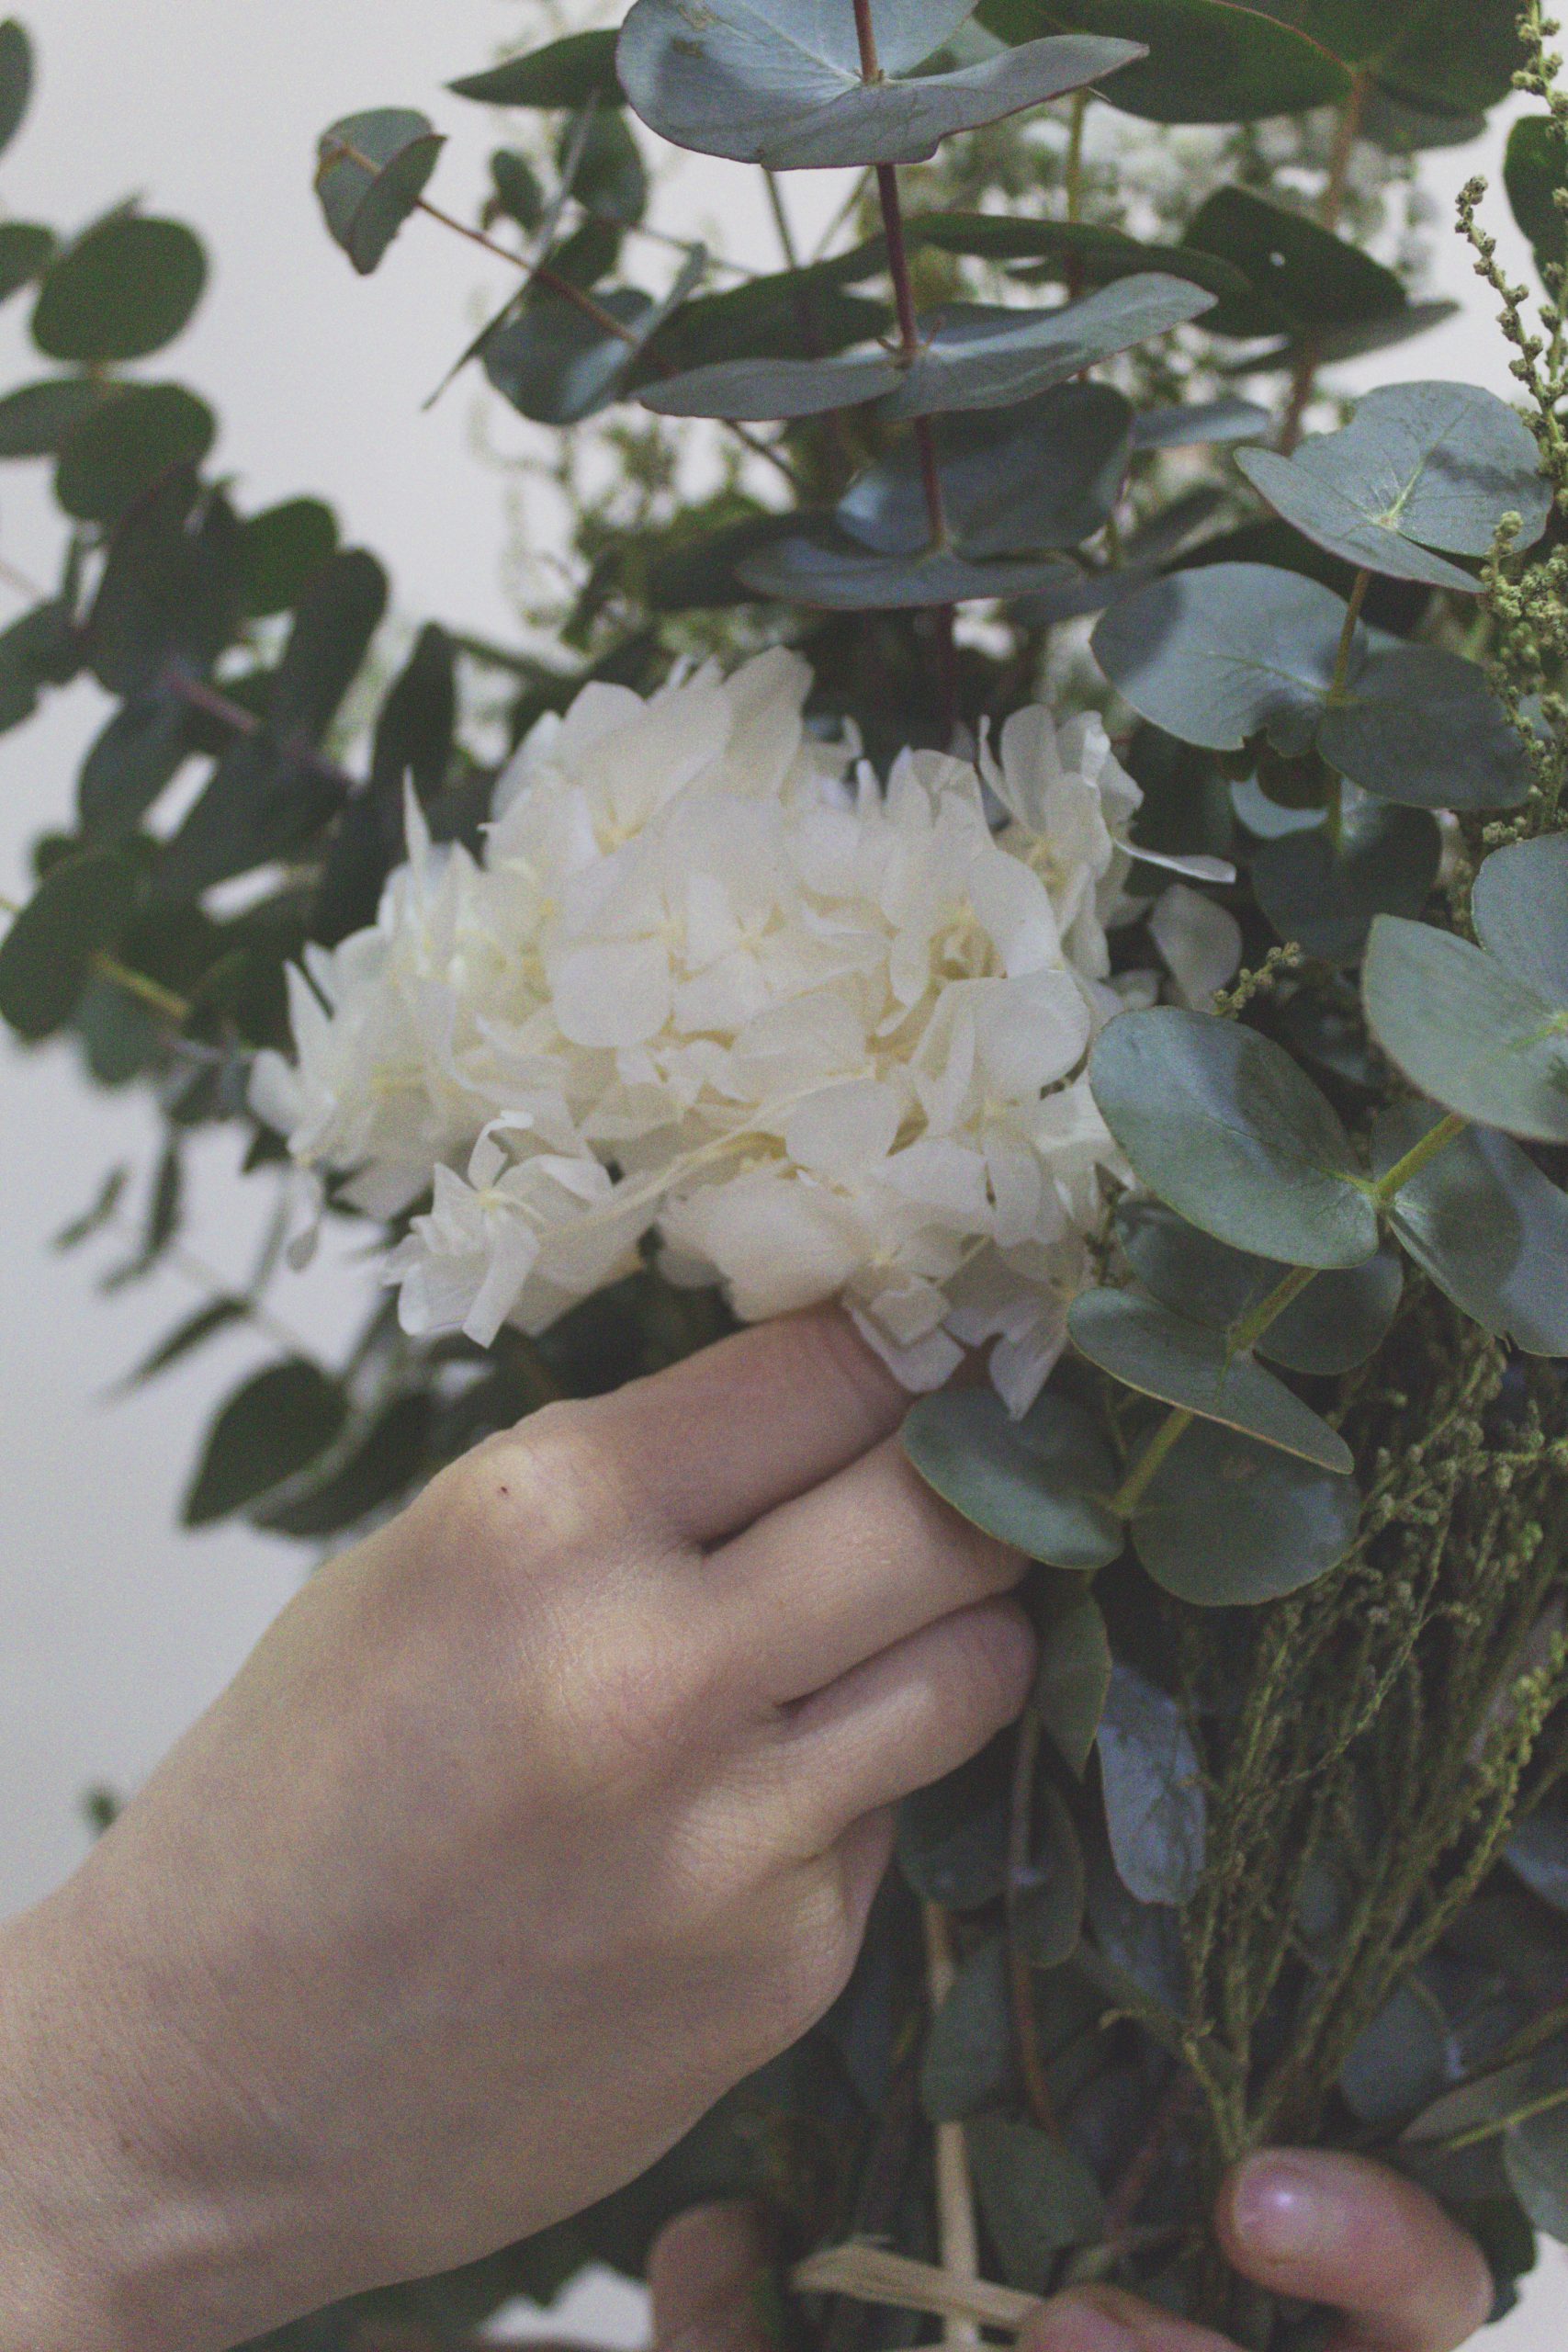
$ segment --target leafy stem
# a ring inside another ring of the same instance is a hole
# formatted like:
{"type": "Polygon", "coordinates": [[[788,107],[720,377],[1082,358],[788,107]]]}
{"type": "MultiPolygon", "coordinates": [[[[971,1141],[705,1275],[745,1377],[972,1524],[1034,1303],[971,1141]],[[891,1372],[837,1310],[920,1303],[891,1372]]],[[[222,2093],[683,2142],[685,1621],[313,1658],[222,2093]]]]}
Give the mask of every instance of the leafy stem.
{"type": "MultiPolygon", "coordinates": [[[[130,994],[176,1026],[184,1027],[191,1018],[193,1008],[189,1001],[148,976],[136,971],[108,953],[101,951],[93,956],[90,967],[95,975],[130,994]]],[[[0,914],[14,921],[24,910],[19,904],[7,897],[0,895],[0,914]]]]}

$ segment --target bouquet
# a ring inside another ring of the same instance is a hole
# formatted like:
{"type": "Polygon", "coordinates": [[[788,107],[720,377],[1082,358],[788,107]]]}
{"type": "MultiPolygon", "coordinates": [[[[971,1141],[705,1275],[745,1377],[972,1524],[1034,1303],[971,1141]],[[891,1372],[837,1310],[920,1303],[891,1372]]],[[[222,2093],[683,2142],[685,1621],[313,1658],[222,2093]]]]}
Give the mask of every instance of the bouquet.
{"type": "MultiPolygon", "coordinates": [[[[622,26],[573,31],[452,85],[513,125],[480,220],[455,220],[428,196],[444,138],[412,107],[360,113],[322,135],[316,184],[329,231],[361,273],[434,222],[508,262],[507,299],[457,362],[561,443],[545,469],[572,515],[570,597],[526,602],[516,647],[421,630],[393,681],[365,679],[389,584],[312,500],[243,515],[208,467],[216,421],[196,394],[136,372],[195,309],[205,264],[190,231],[128,207],[68,242],[31,223],[0,229],[0,263],[54,372],[0,399],[0,455],[49,459],[68,531],[60,582],[0,636],[0,718],[89,673],[115,705],[0,948],[0,1012],[26,1041],[70,1035],[96,1083],[150,1088],[166,1133],[127,1280],[175,1245],[186,1137],[233,1121],[278,1211],[254,1283],[208,1297],[136,1376],[247,1320],[331,1220],[367,1239],[382,1289],[346,1362],[267,1361],[217,1416],[186,1504],[316,1542],[372,1522],[489,1430],[675,1360],[733,1325],[838,1299],[908,1391],[908,1456],[956,1510],[1029,1555],[1043,1665],[1021,1728],[908,1808],[857,1978],[826,2022],[631,2190],[477,2268],[325,2314],[276,2340],[348,2352],[390,2317],[454,2344],[515,2292],[547,2298],[592,2257],[637,2272],[657,2226],[698,2196],[757,2197],[775,2221],[784,2333],[846,2352],[915,2341],[927,2315],[1004,2329],[1065,2281],[1114,2279],[1266,2352],[1310,2352],[1324,2324],[1227,2276],[1206,2220],[1225,2167],[1277,2139],[1371,2151],[1440,2195],[1487,2251],[1505,2310],[1541,2230],[1568,2238],[1568,877],[1565,556],[1568,105],[1538,0],[637,0],[622,26]],[[1515,86],[1538,99],[1510,138],[1506,191],[1539,259],[1538,304],[1501,269],[1473,182],[1460,220],[1512,345],[1520,402],[1426,379],[1338,401],[1333,366],[1427,327],[1414,157],[1462,138],[1515,86]],[[761,275],[652,225],[651,135],[763,173],[785,266],[761,275]],[[818,252],[801,258],[792,175],[845,166],[861,175],[818,252]]],[[[0,132],[26,112],[30,48],[0,27],[0,132]]],[[[64,1238],[82,1244],[124,1219],[119,1170],[64,1238]]]]}

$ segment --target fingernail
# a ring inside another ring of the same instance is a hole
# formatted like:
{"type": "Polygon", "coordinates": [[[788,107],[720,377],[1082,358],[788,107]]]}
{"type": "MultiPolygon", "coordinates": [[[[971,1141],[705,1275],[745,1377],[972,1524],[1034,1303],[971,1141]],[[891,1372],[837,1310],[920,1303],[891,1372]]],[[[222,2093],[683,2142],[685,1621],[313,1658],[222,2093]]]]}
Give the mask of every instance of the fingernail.
{"type": "Polygon", "coordinates": [[[1028,2352],[1138,2352],[1138,2339],[1129,2327],[1095,2303],[1072,2294],[1046,2305],[1032,2323],[1022,2341],[1028,2352]]]}
{"type": "Polygon", "coordinates": [[[1310,2261],[1334,2250],[1343,2232],[1343,2217],[1337,2199],[1314,2168],[1292,2157],[1269,2154],[1252,2158],[1236,2176],[1231,2196],[1231,2213],[1237,2235],[1257,2254],[1269,2261],[1287,2263],[1310,2261]]]}

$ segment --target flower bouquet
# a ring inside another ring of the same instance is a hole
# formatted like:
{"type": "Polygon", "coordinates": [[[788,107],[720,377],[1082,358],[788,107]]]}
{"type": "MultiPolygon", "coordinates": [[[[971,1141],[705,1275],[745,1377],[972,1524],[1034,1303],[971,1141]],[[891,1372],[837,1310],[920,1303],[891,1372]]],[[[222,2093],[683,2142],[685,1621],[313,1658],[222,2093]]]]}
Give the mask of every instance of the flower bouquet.
{"type": "MultiPolygon", "coordinates": [[[[698,2196],[752,2195],[775,2217],[784,2331],[848,2352],[1016,2318],[1066,2280],[1115,2280],[1267,2352],[1309,2352],[1323,2324],[1228,2277],[1206,2222],[1224,2169],[1267,2139],[1371,2151],[1436,2191],[1484,2245],[1505,2308],[1540,2230],[1568,2236],[1568,706],[1563,700],[1568,105],[1535,0],[637,0],[621,27],[575,31],[453,85],[513,125],[478,224],[431,201],[442,134],[412,108],[358,114],[324,133],[316,184],[331,234],[367,273],[407,225],[456,227],[511,265],[505,301],[458,361],[560,443],[573,567],[569,601],[534,602],[515,650],[423,629],[374,714],[354,690],[385,613],[385,574],[310,500],[244,516],[206,470],[215,422],[195,394],[126,370],[176,334],[201,290],[201,248],[185,228],[124,209],[72,242],[16,223],[0,246],[54,373],[0,400],[0,453],[50,458],[69,537],[61,581],[0,638],[4,720],[86,672],[115,704],[0,950],[0,1011],[26,1040],[73,1035],[95,1080],[152,1089],[167,1135],[130,1275],[175,1244],[187,1136],[237,1121],[279,1220],[252,1286],[207,1298],[139,1376],[265,1308],[280,1250],[303,1266],[325,1221],[357,1222],[389,1288],[344,1363],[269,1361],[218,1415],[186,1505],[316,1542],[374,1521],[479,1438],[556,1397],[598,1393],[747,1322],[836,1298],[908,1390],[908,1456],[955,1510],[1030,1555],[1043,1665],[1022,1727],[908,1807],[857,1978],[826,2021],[633,2189],[476,2269],[321,2317],[278,2341],[348,2348],[390,2316],[453,2343],[517,2291],[546,2297],[595,2256],[637,2272],[658,2224],[698,2196]],[[1418,154],[1463,139],[1517,85],[1540,102],[1514,128],[1506,180],[1544,285],[1538,325],[1466,189],[1460,221],[1499,306],[1522,401],[1421,379],[1337,401],[1334,365],[1420,334],[1418,154]],[[761,274],[651,226],[649,133],[763,174],[785,266],[761,274]],[[847,199],[807,260],[791,216],[796,174],[849,169],[847,199]]],[[[0,129],[22,119],[30,52],[0,28],[0,129]]],[[[70,1236],[84,1243],[123,1214],[118,1173],[70,1236]]]]}

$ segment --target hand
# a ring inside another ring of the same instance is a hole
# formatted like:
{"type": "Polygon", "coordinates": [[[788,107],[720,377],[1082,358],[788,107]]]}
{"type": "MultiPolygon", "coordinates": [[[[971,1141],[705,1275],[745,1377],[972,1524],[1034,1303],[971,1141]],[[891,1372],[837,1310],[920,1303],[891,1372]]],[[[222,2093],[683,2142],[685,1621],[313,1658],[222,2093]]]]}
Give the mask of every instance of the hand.
{"type": "MultiPolygon", "coordinates": [[[[1215,2218],[1221,2243],[1232,2266],[1259,2285],[1283,2296],[1344,2312],[1345,2326],[1332,2340],[1332,2352],[1452,2352],[1485,2324],[1495,2301],[1492,2279],[1479,2250],[1427,2195],[1406,2181],[1359,2158],[1325,2153],[1267,2152],[1238,2167],[1223,2188],[1215,2218]]],[[[1043,2307],[1021,2340],[1021,2352],[1235,2352],[1214,2332],[1169,2318],[1112,2290],[1070,2293],[1043,2307]]]]}
{"type": "MultiPolygon", "coordinates": [[[[1337,2308],[1348,2315],[1331,2352],[1453,2352],[1486,2324],[1494,2300],[1493,2282],[1478,2249],[1423,2192],[1388,2172],[1353,2156],[1269,2151],[1236,2169],[1224,2187],[1217,2211],[1218,2236],[1232,2265],[1257,2283],[1286,2297],[1337,2308]]],[[[757,2215],[744,2204],[694,2209],[663,2232],[649,2264],[657,2352],[768,2352],[770,2339],[755,2293],[768,2262],[757,2215]]],[[[1019,2352],[1236,2352],[1213,2331],[1170,2318],[1117,2290],[1092,2289],[1072,2291],[1041,2306],[1019,2338],[1019,2352]]]]}
{"type": "Polygon", "coordinates": [[[958,1767],[1020,1711],[1033,1674],[1033,1637],[1010,1592],[1023,1563],[960,1522],[910,1472],[893,1438],[908,1400],[840,1317],[823,1313],[762,1328],[608,1399],[550,1408],[442,1476],[407,1514],[316,1577],[65,1889],[0,1938],[0,2352],[212,2352],[355,2290],[461,2263],[584,2206],[646,2167],[729,2086],[790,2043],[830,2005],[853,1964],[901,1796],[958,1767]]]}

